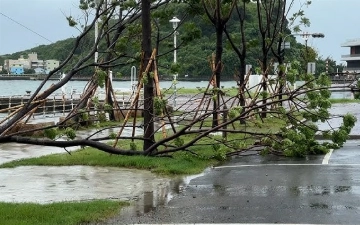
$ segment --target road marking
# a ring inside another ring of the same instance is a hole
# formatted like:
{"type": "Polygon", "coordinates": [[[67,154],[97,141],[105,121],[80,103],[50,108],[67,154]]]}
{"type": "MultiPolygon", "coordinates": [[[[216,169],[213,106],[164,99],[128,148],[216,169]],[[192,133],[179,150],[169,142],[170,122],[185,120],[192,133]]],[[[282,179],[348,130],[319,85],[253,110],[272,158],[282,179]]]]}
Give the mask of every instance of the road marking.
{"type": "Polygon", "coordinates": [[[329,161],[331,156],[333,152],[333,149],[329,149],[331,150],[325,155],[323,160],[322,163],[323,164],[329,164],[329,161]]]}
{"type": "Polygon", "coordinates": [[[214,169],[231,168],[248,167],[257,167],[274,166],[360,166],[360,164],[323,164],[317,163],[319,164],[259,164],[237,165],[223,166],[213,167],[214,169]]]}
{"type": "MultiPolygon", "coordinates": [[[[289,223],[284,224],[278,223],[225,223],[227,224],[223,223],[161,223],[159,224],[127,224],[130,225],[211,225],[209,224],[214,225],[320,225],[318,224],[307,224],[293,223],[289,224],[289,223]]],[[[329,224],[320,224],[323,225],[331,225],[329,224]]]]}

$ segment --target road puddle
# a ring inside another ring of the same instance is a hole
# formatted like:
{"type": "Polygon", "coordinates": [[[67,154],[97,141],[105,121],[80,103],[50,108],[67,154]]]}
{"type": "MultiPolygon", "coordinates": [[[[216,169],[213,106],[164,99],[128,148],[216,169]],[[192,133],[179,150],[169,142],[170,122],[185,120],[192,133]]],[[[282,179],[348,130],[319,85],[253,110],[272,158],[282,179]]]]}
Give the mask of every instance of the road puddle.
{"type": "Polygon", "coordinates": [[[69,201],[83,201],[99,199],[106,199],[126,201],[130,201],[131,206],[124,209],[127,216],[137,216],[148,212],[159,206],[165,205],[177,194],[181,193],[189,183],[191,179],[201,176],[204,174],[182,177],[171,177],[173,178],[159,176],[148,171],[109,167],[71,166],[54,167],[44,166],[23,166],[21,167],[0,169],[0,202],[16,202],[20,203],[27,202],[43,204],[54,202],[69,201]]]}
{"type": "Polygon", "coordinates": [[[175,177],[168,180],[165,185],[159,186],[159,188],[155,188],[150,191],[144,191],[136,201],[132,201],[130,207],[126,207],[122,209],[119,215],[109,220],[112,225],[112,221],[118,221],[120,217],[122,221],[130,221],[132,218],[137,217],[154,210],[158,207],[166,206],[169,201],[176,195],[182,193],[189,184],[191,180],[202,176],[210,170],[206,169],[203,173],[189,176],[181,177],[175,177]]]}
{"type": "MultiPolygon", "coordinates": [[[[137,215],[148,212],[161,205],[165,205],[172,199],[174,195],[181,193],[190,180],[204,174],[182,177],[165,177],[154,174],[148,171],[132,169],[109,167],[71,166],[63,166],[59,167],[51,166],[23,166],[21,167],[0,169],[0,202],[16,202],[18,203],[27,202],[43,204],[55,202],[70,201],[83,201],[99,199],[107,199],[127,201],[131,201],[131,207],[128,207],[129,215],[137,215]]],[[[65,153],[63,148],[44,146],[38,146],[14,143],[5,143],[0,145],[0,164],[20,159],[36,157],[57,153],[65,153]]],[[[98,138],[106,135],[114,130],[108,130],[97,133],[93,138],[98,138]]],[[[78,131],[78,138],[88,136],[90,131],[78,131]]],[[[126,129],[122,135],[126,136],[130,135],[132,130],[126,129]]],[[[69,151],[78,150],[78,145],[67,149],[69,151]]],[[[143,131],[140,129],[136,129],[136,133],[143,131]]]]}
{"type": "Polygon", "coordinates": [[[0,202],[25,202],[46,203],[64,201],[76,201],[98,199],[104,199],[135,200],[141,197],[143,193],[161,190],[165,190],[169,183],[170,179],[158,176],[147,171],[107,167],[71,166],[56,167],[38,166],[27,166],[8,169],[0,169],[0,202]]]}

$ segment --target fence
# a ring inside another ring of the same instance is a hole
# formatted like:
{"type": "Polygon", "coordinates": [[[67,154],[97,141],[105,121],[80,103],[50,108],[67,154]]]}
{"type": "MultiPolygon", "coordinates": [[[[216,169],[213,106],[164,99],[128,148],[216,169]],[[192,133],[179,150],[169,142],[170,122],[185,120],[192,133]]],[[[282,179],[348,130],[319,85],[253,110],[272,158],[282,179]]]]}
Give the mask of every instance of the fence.
{"type": "MultiPolygon", "coordinates": [[[[45,102],[38,107],[33,114],[33,117],[47,117],[51,116],[56,117],[65,115],[71,111],[79,102],[83,93],[83,87],[72,87],[68,90],[64,89],[61,92],[52,94],[47,98],[45,102]]],[[[0,96],[0,121],[7,117],[13,112],[23,105],[27,103],[31,96],[29,91],[27,94],[21,95],[4,96],[0,96]]],[[[115,89],[114,91],[117,104],[120,108],[124,108],[129,107],[134,97],[134,91],[130,89],[115,89]]],[[[95,95],[102,103],[105,99],[105,91],[100,88],[95,95]]],[[[141,98],[142,103],[144,98],[141,98]]]]}

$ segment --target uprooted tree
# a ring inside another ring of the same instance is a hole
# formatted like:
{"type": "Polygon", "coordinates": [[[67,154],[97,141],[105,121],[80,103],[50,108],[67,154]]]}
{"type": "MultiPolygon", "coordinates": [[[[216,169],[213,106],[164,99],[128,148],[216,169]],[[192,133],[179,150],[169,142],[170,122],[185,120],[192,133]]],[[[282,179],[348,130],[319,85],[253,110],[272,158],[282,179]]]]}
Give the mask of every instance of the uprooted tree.
{"type": "MultiPolygon", "coordinates": [[[[267,76],[271,65],[271,48],[276,48],[278,38],[281,37],[283,29],[259,30],[263,37],[263,50],[260,57],[260,82],[250,86],[251,73],[242,74],[240,88],[225,89],[218,86],[220,58],[210,58],[210,67],[212,71],[209,77],[207,88],[180,101],[177,107],[170,108],[168,101],[172,96],[172,89],[162,90],[157,68],[158,49],[152,49],[151,11],[167,4],[178,4],[165,1],[153,3],[149,0],[138,2],[116,1],[95,3],[93,0],[81,1],[81,9],[94,12],[94,19],[83,27],[81,34],[77,37],[73,50],[59,68],[49,73],[36,91],[25,103],[2,111],[12,111],[0,124],[0,143],[13,142],[60,147],[81,146],[89,146],[108,153],[123,155],[145,155],[149,156],[166,155],[179,151],[184,151],[194,154],[199,154],[198,150],[203,146],[214,149],[214,156],[223,159],[230,155],[252,150],[265,154],[275,154],[291,156],[325,153],[328,149],[342,147],[357,119],[351,115],[345,115],[341,125],[320,130],[317,125],[328,121],[331,117],[329,112],[330,106],[331,84],[327,74],[321,74],[316,78],[311,74],[302,74],[300,66],[294,62],[288,70],[282,70],[281,76],[267,76]],[[71,112],[56,124],[32,127],[26,126],[35,111],[48,100],[49,96],[64,85],[78,72],[89,67],[94,68],[94,73],[77,104],[71,112]],[[135,90],[131,93],[130,103],[127,107],[119,105],[112,87],[110,72],[111,68],[124,65],[128,61],[139,64],[138,83],[135,90]],[[84,54],[83,58],[77,60],[72,69],[66,76],[46,90],[42,91],[44,84],[58,71],[73,59],[73,53],[78,50],[87,35],[95,26],[98,19],[102,19],[99,25],[99,33],[90,52],[84,54]],[[106,121],[106,113],[113,122],[111,126],[96,129],[93,133],[84,138],[76,137],[76,131],[81,125],[106,121]],[[140,53],[128,52],[126,46],[140,42],[142,47],[140,53]],[[99,86],[106,86],[105,99],[98,99],[96,92],[99,86]],[[111,129],[116,131],[94,139],[94,134],[111,129]],[[317,135],[324,136],[329,142],[319,142],[315,139],[317,135]],[[35,131],[42,131],[42,136],[29,135],[35,131]],[[94,62],[93,57],[97,52],[101,53],[99,59],[94,62]],[[128,129],[132,135],[124,135],[124,129],[128,129]],[[303,84],[296,86],[296,80],[302,80],[303,84]],[[216,102],[216,107],[209,107],[212,102],[216,102]],[[213,123],[215,114],[218,123],[213,123]],[[262,116],[266,108],[266,118],[262,116]],[[140,129],[144,134],[138,134],[140,129]]],[[[74,27],[78,24],[69,16],[68,23],[74,27]]],[[[258,20],[262,27],[273,26],[265,24],[267,20],[258,20]]],[[[267,7],[265,3],[258,3],[257,7],[267,7]]],[[[274,16],[270,11],[268,16],[274,16]]]]}

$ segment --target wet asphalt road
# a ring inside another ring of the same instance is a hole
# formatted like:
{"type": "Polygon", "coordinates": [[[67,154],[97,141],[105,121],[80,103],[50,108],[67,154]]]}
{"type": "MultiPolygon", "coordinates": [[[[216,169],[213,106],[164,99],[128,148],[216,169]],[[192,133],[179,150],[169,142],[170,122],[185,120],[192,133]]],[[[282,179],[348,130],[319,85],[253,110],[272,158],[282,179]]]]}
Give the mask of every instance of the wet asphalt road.
{"type": "MultiPolygon", "coordinates": [[[[265,157],[257,156],[250,156],[235,158],[221,166],[207,170],[203,174],[196,176],[185,184],[175,182],[165,188],[156,187],[151,191],[145,191],[142,197],[134,203],[134,207],[125,208],[117,217],[103,224],[132,224],[136,223],[145,224],[208,223],[236,223],[247,224],[252,223],[323,224],[360,224],[360,141],[350,141],[340,150],[336,150],[327,156],[313,156],[306,159],[293,159],[270,156],[265,157]]],[[[46,154],[35,147],[14,146],[21,148],[21,152],[12,152],[6,144],[1,146],[2,152],[0,163],[24,157],[31,157],[46,154]]],[[[338,106],[335,111],[340,114],[346,113],[344,107],[338,106]]],[[[352,134],[360,134],[360,125],[353,129],[352,134]]],[[[352,111],[360,112],[351,107],[352,111]]],[[[64,152],[61,148],[56,150],[64,152]]],[[[0,188],[5,188],[1,184],[0,188]]]]}
{"type": "Polygon", "coordinates": [[[270,223],[303,224],[360,224],[360,141],[350,141],[340,150],[335,150],[330,157],[319,156],[296,160],[286,158],[251,156],[233,159],[224,165],[210,169],[202,176],[192,179],[189,184],[179,194],[174,196],[165,206],[144,205],[142,210],[148,213],[133,213],[129,210],[125,210],[117,217],[105,224],[139,224],[214,223],[270,223]]]}

